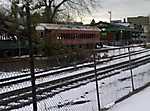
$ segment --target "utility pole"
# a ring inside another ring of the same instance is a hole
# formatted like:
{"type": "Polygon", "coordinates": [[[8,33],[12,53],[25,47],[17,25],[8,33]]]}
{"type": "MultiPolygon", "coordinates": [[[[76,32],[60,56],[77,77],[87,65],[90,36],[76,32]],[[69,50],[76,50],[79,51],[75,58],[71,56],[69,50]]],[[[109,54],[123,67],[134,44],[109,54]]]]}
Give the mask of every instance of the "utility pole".
{"type": "Polygon", "coordinates": [[[98,106],[98,111],[101,111],[100,100],[99,92],[98,83],[97,75],[96,62],[96,52],[94,50],[94,66],[95,76],[96,88],[97,96],[97,100],[98,104],[97,102],[98,106]]]}
{"type": "Polygon", "coordinates": [[[110,19],[109,17],[110,20],[110,24],[111,22],[112,16],[112,12],[110,11],[107,12],[110,14],[110,19]]]}
{"type": "Polygon", "coordinates": [[[30,9],[30,5],[29,0],[26,0],[26,4],[25,9],[26,7],[26,12],[27,16],[26,14],[27,18],[26,16],[27,22],[27,28],[29,43],[29,47],[30,61],[30,68],[31,76],[32,90],[32,99],[33,101],[32,100],[33,104],[33,111],[37,111],[37,105],[36,90],[35,80],[37,80],[35,78],[34,65],[33,48],[32,43],[31,32],[32,28],[31,30],[31,18],[30,9]]]}

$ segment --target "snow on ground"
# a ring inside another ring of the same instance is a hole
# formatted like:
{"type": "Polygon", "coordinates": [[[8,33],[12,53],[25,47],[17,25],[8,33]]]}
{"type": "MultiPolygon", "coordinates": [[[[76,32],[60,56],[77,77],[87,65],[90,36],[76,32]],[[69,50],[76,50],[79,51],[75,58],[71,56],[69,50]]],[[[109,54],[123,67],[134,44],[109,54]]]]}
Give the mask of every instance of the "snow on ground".
{"type": "MultiPolygon", "coordinates": [[[[93,67],[85,67],[87,68],[82,68],[78,70],[71,72],[67,72],[59,74],[51,75],[50,75],[46,77],[36,79],[36,84],[39,84],[45,82],[49,82],[47,81],[63,78],[69,76],[74,75],[85,72],[90,71],[94,69],[93,67]]],[[[23,88],[31,86],[31,82],[29,81],[25,81],[27,82],[24,82],[17,84],[12,85],[8,87],[4,87],[0,88],[0,90],[1,88],[0,93],[2,93],[14,90],[21,88],[23,88]]],[[[124,57],[126,58],[122,58],[120,59],[114,60],[98,65],[97,64],[97,68],[100,68],[105,67],[109,65],[113,65],[115,63],[119,63],[125,61],[126,61],[130,58],[128,57],[124,57]]],[[[121,49],[119,50],[111,51],[107,54],[113,55],[115,54],[119,54],[123,53],[128,52],[127,49],[121,49]]],[[[37,75],[42,75],[50,73],[57,71],[68,69],[73,67],[68,67],[66,68],[60,69],[44,72],[37,75]]],[[[132,60],[134,57],[134,59],[141,56],[148,55],[150,52],[146,52],[146,53],[139,54],[135,56],[135,55],[132,56],[132,60]]],[[[130,49],[133,51],[143,49],[141,48],[135,48],[137,49],[133,48],[135,49],[130,49]]],[[[24,78],[26,78],[25,76],[24,78]]]]}
{"type": "MultiPolygon", "coordinates": [[[[69,91],[62,92],[54,96],[44,100],[38,102],[38,111],[96,111],[97,109],[96,91],[95,86],[95,82],[91,82],[86,85],[80,86],[80,87],[68,90],[69,91]]],[[[120,71],[120,74],[114,76],[109,78],[105,79],[99,81],[99,90],[101,103],[101,107],[103,107],[103,108],[115,102],[116,100],[132,91],[131,84],[131,79],[127,77],[130,77],[130,72],[129,70],[127,71],[120,71]]],[[[149,75],[150,67],[150,63],[148,64],[146,64],[134,69],[133,72],[134,76],[134,80],[135,88],[142,86],[149,81],[150,81],[150,73],[149,75]]],[[[107,63],[103,64],[105,65],[97,66],[98,67],[102,67],[119,62],[127,60],[128,58],[124,59],[122,59],[107,63]]],[[[32,105],[19,109],[15,110],[16,111],[32,111],[32,105]]],[[[116,54],[128,51],[125,48],[124,50],[118,51],[111,51],[111,53],[116,54]]],[[[142,55],[139,54],[138,56],[134,56],[131,58],[136,58],[142,55]]],[[[72,72],[68,75],[72,74],[75,74],[75,72],[72,72]]],[[[37,83],[40,83],[42,81],[37,81],[37,83]]],[[[136,49],[132,49],[133,51],[138,50],[136,49]]],[[[91,69],[91,68],[84,69],[84,70],[91,69]]],[[[149,53],[145,53],[144,55],[148,54],[149,53]]],[[[80,70],[80,72],[83,71],[83,70],[80,70]]],[[[64,76],[63,74],[62,77],[64,76]]],[[[59,78],[61,77],[60,75],[59,78]]],[[[55,78],[50,78],[53,79],[55,78]]]]}
{"type": "MultiPolygon", "coordinates": [[[[24,69],[20,72],[0,72],[0,79],[8,78],[11,77],[21,75],[28,74],[29,73],[29,69],[24,69]]],[[[127,53],[128,51],[128,50],[126,47],[125,49],[115,50],[110,51],[106,54],[108,54],[108,56],[116,55],[124,53],[127,53]]],[[[49,70],[51,71],[47,71],[43,73],[40,74],[42,75],[43,74],[52,73],[58,71],[60,71],[73,68],[73,66],[68,67],[64,68],[49,70]]],[[[136,51],[144,49],[145,48],[137,47],[135,48],[131,48],[131,51],[136,51]]],[[[77,67],[80,66],[90,64],[92,63],[85,63],[77,65],[77,67]]],[[[101,53],[101,56],[105,55],[103,54],[105,53],[101,53]]],[[[35,72],[36,70],[36,72],[40,70],[36,69],[35,72]]],[[[41,69],[40,71],[42,71],[41,69]]]]}
{"type": "Polygon", "coordinates": [[[117,104],[107,111],[149,111],[150,109],[149,103],[150,93],[150,87],[142,91],[137,94],[132,96],[129,98],[125,100],[120,103],[117,104]]]}
{"type": "MultiPolygon", "coordinates": [[[[54,96],[44,100],[38,102],[38,111],[96,111],[97,109],[97,102],[96,95],[95,82],[91,82],[86,85],[81,86],[77,88],[71,89],[67,91],[57,94],[54,96]]],[[[101,107],[103,108],[115,102],[116,100],[132,91],[131,84],[131,79],[127,77],[130,77],[130,72],[129,70],[127,71],[123,71],[119,74],[115,76],[101,80],[99,82],[99,91],[101,103],[101,107]]],[[[134,81],[136,88],[142,86],[149,81],[150,81],[150,73],[149,75],[150,67],[150,63],[148,64],[146,64],[134,69],[133,70],[134,77],[134,81]]],[[[13,111],[23,111],[27,110],[28,111],[32,111],[32,105],[19,109],[13,111]]],[[[111,110],[114,111],[122,111],[120,110],[111,110]]],[[[131,110],[127,110],[125,111],[129,111],[131,110]]],[[[133,110],[131,111],[135,111],[137,110],[133,110]]]]}
{"type": "MultiPolygon", "coordinates": [[[[65,110],[76,111],[96,111],[97,109],[95,85],[95,83],[93,82],[83,86],[82,86],[78,88],[72,89],[68,91],[63,92],[59,94],[58,94],[52,98],[49,98],[38,103],[39,109],[39,111],[44,111],[44,109],[47,109],[47,111],[61,111],[65,110]],[[77,100],[81,100],[88,101],[90,102],[86,102],[83,104],[72,104],[73,102],[77,100]],[[42,106],[44,105],[45,107],[43,108],[42,106]],[[61,106],[63,107],[58,107],[61,106]]],[[[132,90],[131,85],[131,80],[129,79],[127,79],[123,81],[120,80],[123,78],[125,78],[130,76],[130,71],[123,71],[118,75],[99,81],[99,88],[101,103],[101,107],[105,107],[109,104],[113,103],[114,102],[121,97],[127,94],[132,90]]],[[[149,73],[150,69],[147,68],[150,67],[150,64],[148,64],[139,67],[133,70],[135,77],[134,82],[138,87],[138,84],[143,85],[148,81],[150,80],[150,75],[149,73]],[[141,76],[142,75],[144,76],[141,76]],[[139,79],[136,79],[137,78],[139,79]]]]}

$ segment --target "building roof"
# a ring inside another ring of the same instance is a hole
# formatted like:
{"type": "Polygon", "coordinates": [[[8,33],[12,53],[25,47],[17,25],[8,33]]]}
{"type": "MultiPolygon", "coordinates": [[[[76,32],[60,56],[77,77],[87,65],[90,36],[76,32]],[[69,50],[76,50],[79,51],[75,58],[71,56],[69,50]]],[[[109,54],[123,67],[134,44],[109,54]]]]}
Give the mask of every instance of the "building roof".
{"type": "Polygon", "coordinates": [[[129,27],[129,23],[110,23],[99,21],[101,22],[96,23],[95,25],[102,30],[104,27],[105,29],[105,31],[119,31],[124,30],[129,31],[133,31],[134,29],[129,27]]]}
{"type": "Polygon", "coordinates": [[[141,25],[149,25],[150,23],[150,18],[147,16],[139,16],[137,17],[128,17],[127,19],[129,23],[141,25]]]}
{"type": "Polygon", "coordinates": [[[95,26],[89,26],[81,25],[67,24],[53,24],[41,23],[37,25],[36,30],[46,30],[44,29],[51,30],[58,30],[56,29],[63,30],[78,30],[93,31],[101,31],[95,26]]]}

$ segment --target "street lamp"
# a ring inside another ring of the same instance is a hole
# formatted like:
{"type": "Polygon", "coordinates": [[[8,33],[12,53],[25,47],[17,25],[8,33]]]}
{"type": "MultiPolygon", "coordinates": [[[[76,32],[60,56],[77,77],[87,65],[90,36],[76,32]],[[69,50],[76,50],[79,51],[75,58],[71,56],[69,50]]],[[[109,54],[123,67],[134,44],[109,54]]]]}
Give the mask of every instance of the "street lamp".
{"type": "Polygon", "coordinates": [[[32,98],[33,102],[32,100],[33,104],[33,111],[37,111],[37,104],[36,91],[36,87],[35,83],[36,77],[35,79],[34,64],[33,47],[32,44],[31,29],[32,31],[31,26],[31,21],[30,6],[30,0],[25,0],[25,4],[17,4],[17,6],[25,9],[26,11],[26,21],[27,29],[27,33],[29,44],[29,48],[30,62],[30,69],[31,77],[32,91],[32,98]]]}
{"type": "Polygon", "coordinates": [[[26,13],[27,28],[29,43],[29,47],[30,61],[30,68],[31,76],[32,90],[33,105],[33,111],[37,111],[37,104],[36,91],[36,87],[35,82],[36,78],[35,80],[34,64],[33,49],[32,43],[31,32],[31,20],[30,9],[30,5],[29,0],[27,0],[25,5],[26,13]]]}

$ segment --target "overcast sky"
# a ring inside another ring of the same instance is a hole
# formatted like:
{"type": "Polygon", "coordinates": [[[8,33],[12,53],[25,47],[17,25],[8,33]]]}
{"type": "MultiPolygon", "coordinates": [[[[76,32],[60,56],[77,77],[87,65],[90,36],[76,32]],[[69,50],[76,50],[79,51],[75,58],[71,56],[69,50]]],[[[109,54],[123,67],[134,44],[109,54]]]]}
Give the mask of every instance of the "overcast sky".
{"type": "MultiPolygon", "coordinates": [[[[125,18],[133,16],[146,16],[150,15],[150,0],[98,0],[100,3],[102,5],[93,10],[92,14],[82,17],[82,21],[85,23],[90,23],[90,22],[94,17],[97,22],[100,21],[105,21],[109,22],[109,15],[108,11],[111,11],[112,13],[112,20],[116,20],[121,19],[122,21],[124,17],[125,18]]],[[[5,5],[5,7],[9,7],[11,5],[7,3],[8,0],[0,0],[0,2],[2,2],[2,4],[0,4],[1,5],[5,5]]],[[[79,21],[81,21],[80,19],[79,21]]]]}
{"type": "Polygon", "coordinates": [[[88,16],[83,20],[84,22],[91,21],[92,18],[95,18],[97,22],[98,21],[109,21],[109,15],[108,11],[111,11],[112,13],[112,20],[116,20],[120,19],[123,20],[123,18],[126,18],[130,16],[130,17],[133,16],[146,16],[150,15],[150,0],[99,0],[101,3],[101,7],[97,8],[93,13],[93,14],[88,16]]]}

